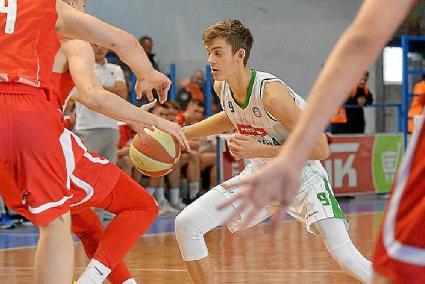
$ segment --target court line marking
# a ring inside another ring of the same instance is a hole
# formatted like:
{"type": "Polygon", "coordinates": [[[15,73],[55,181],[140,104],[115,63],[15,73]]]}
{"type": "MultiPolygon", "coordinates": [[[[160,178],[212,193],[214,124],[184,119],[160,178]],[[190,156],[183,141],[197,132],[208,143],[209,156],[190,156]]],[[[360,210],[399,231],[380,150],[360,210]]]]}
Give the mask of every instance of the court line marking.
{"type": "MultiPolygon", "coordinates": [[[[36,244],[31,246],[27,246],[8,248],[2,248],[1,247],[0,252],[7,251],[19,250],[32,248],[36,248],[36,244]]],[[[161,233],[154,233],[146,235],[143,235],[139,240],[144,238],[160,236],[174,234],[174,232],[163,232],[161,233]]],[[[354,213],[346,214],[347,217],[354,216],[358,216],[369,215],[373,213],[379,213],[383,211],[366,211],[368,212],[354,213]]],[[[284,223],[295,222],[300,223],[296,220],[294,219],[287,219],[280,221],[280,223],[284,223]]],[[[254,227],[268,225],[271,223],[269,222],[263,222],[257,225],[254,227]]],[[[224,227],[220,227],[215,229],[216,230],[221,230],[225,229],[224,227]]],[[[81,244],[81,241],[75,241],[74,244],[81,244]]],[[[19,233],[11,233],[9,234],[14,234],[19,235],[19,233]]],[[[5,233],[0,233],[0,235],[4,234],[8,234],[7,232],[5,233]]],[[[24,233],[22,233],[23,236],[28,236],[24,233]]]]}
{"type": "MultiPolygon", "coordinates": [[[[235,270],[226,270],[218,269],[213,272],[226,273],[287,273],[291,272],[300,273],[346,273],[341,270],[310,270],[306,269],[302,270],[280,269],[257,269],[235,270]]],[[[187,272],[187,269],[179,269],[145,268],[136,268],[128,267],[128,269],[132,271],[163,272],[187,272]]],[[[33,270],[35,267],[0,267],[0,269],[7,270],[33,270]]],[[[74,267],[74,269],[82,270],[86,269],[86,267],[74,267]]]]}

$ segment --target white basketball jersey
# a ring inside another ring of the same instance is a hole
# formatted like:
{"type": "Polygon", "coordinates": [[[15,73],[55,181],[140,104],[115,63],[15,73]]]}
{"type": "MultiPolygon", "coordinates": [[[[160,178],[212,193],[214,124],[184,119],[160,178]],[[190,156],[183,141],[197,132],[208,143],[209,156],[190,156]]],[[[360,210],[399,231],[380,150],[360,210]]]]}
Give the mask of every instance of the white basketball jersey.
{"type": "MultiPolygon", "coordinates": [[[[258,141],[264,144],[271,145],[282,145],[289,135],[289,131],[271,114],[265,108],[263,104],[262,98],[265,85],[269,82],[279,82],[289,89],[289,93],[300,108],[304,108],[305,101],[298,95],[286,84],[281,80],[273,75],[268,73],[252,70],[252,76],[249,85],[246,101],[241,106],[237,103],[227,82],[223,81],[221,85],[220,97],[220,101],[223,109],[239,133],[246,135],[256,136],[258,141]]],[[[311,177],[312,174],[318,174],[327,179],[327,173],[319,161],[315,160],[309,160],[303,169],[301,181],[311,177]]],[[[253,166],[261,167],[271,159],[263,158],[256,158],[249,161],[253,166]]]]}

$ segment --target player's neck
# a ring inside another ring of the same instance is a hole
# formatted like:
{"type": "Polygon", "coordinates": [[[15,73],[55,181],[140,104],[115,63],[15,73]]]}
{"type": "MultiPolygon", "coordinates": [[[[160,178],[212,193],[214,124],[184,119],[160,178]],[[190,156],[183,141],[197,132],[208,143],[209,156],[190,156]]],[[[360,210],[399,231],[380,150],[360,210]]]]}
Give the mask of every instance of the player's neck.
{"type": "Polygon", "coordinates": [[[234,98],[240,103],[244,102],[247,96],[247,93],[252,74],[252,72],[249,68],[245,67],[238,72],[235,72],[232,76],[227,79],[226,80],[230,87],[234,98]]]}

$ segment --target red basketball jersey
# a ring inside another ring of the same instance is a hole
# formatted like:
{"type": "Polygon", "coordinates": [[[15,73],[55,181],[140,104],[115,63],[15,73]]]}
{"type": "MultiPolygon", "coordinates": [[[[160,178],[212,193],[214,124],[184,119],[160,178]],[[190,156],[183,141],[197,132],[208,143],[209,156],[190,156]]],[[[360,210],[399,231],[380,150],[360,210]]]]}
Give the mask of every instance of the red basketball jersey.
{"type": "Polygon", "coordinates": [[[51,76],[51,94],[50,99],[59,109],[63,111],[69,98],[71,92],[74,87],[74,83],[71,76],[70,71],[62,73],[57,73],[53,72],[51,76]]]}
{"type": "Polygon", "coordinates": [[[56,0],[0,0],[0,53],[1,57],[0,72],[0,82],[17,82],[36,87],[44,86],[48,86],[53,60],[59,46],[57,39],[52,41],[55,37],[51,37],[55,33],[55,24],[57,19],[56,4],[56,0]]]}

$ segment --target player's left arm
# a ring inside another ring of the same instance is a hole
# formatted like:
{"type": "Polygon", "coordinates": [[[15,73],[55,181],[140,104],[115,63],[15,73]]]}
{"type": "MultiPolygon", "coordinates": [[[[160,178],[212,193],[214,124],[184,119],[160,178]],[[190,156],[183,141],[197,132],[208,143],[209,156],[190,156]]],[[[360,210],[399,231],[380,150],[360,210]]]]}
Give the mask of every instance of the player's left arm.
{"type": "Polygon", "coordinates": [[[90,45],[86,42],[79,40],[69,40],[62,44],[62,49],[66,56],[73,81],[78,91],[73,98],[93,110],[112,118],[132,124],[139,123],[156,126],[155,124],[157,117],[137,107],[132,105],[120,97],[104,89],[93,69],[95,62],[93,51],[90,45]]]}
{"type": "MultiPolygon", "coordinates": [[[[283,126],[291,132],[295,127],[302,113],[302,109],[297,104],[294,99],[290,94],[288,88],[279,82],[270,82],[265,85],[263,96],[263,103],[266,110],[277,119],[281,122],[283,126]]],[[[326,136],[323,132],[322,134],[316,142],[314,147],[307,158],[310,160],[321,160],[326,159],[329,155],[329,149],[326,136]]]]}
{"type": "Polygon", "coordinates": [[[68,38],[75,38],[94,43],[108,48],[114,51],[122,61],[126,63],[136,75],[138,82],[136,85],[137,98],[141,98],[144,93],[151,102],[154,98],[151,89],[156,89],[158,94],[159,100],[162,104],[166,100],[171,81],[163,74],[153,69],[152,65],[143,49],[136,38],[131,34],[106,23],[94,17],[77,10],[60,0],[57,0],[56,7],[58,18],[56,24],[56,29],[58,33],[68,38]]]}
{"type": "Polygon", "coordinates": [[[154,69],[142,48],[134,36],[126,32],[104,22],[92,16],[77,10],[62,1],[58,0],[56,7],[58,14],[58,19],[56,23],[56,30],[62,35],[69,38],[77,38],[89,42],[104,46],[116,52],[121,59],[130,66],[133,71],[139,71],[138,78],[143,78],[143,73],[152,71],[154,69]]]}
{"type": "Polygon", "coordinates": [[[280,146],[266,145],[258,142],[256,136],[251,136],[239,134],[231,135],[227,140],[227,144],[230,152],[233,157],[237,159],[267,158],[273,158],[277,156],[280,150],[280,146]]]}

